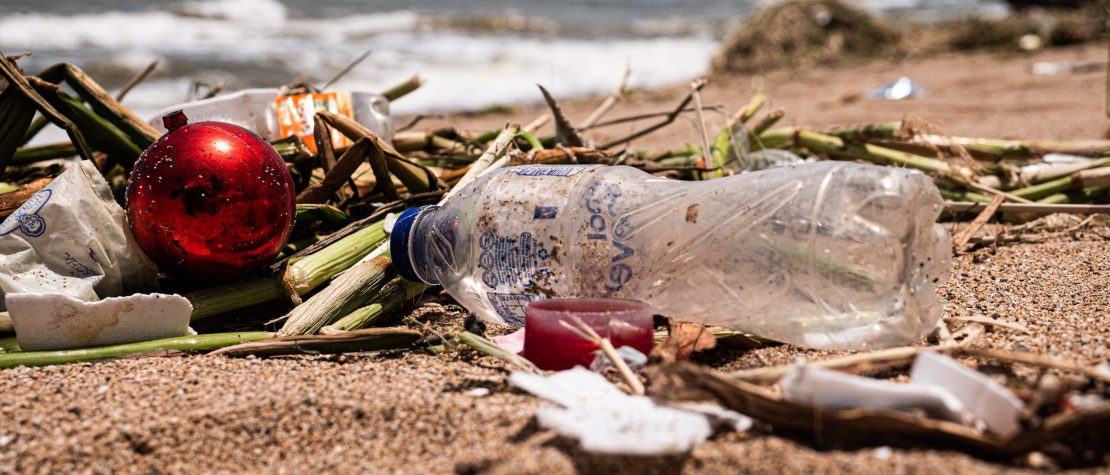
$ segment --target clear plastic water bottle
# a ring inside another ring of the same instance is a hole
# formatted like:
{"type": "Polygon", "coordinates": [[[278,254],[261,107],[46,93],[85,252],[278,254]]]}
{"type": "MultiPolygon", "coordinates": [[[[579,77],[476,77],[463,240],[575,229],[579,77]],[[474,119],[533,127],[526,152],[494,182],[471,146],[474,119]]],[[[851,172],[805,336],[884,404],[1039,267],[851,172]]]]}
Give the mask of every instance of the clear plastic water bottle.
{"type": "Polygon", "coordinates": [[[869,348],[907,344],[931,331],[942,311],[934,287],[946,277],[950,266],[950,238],[936,221],[943,204],[931,178],[914,170],[839,162],[825,162],[794,165],[708,181],[688,182],[663,179],[625,166],[520,166],[489,173],[452,196],[442,205],[407,210],[392,228],[391,249],[395,265],[405,278],[441,285],[464,306],[488,320],[521,326],[526,303],[556,297],[619,297],[649,301],[658,313],[678,319],[735,328],[772,339],[814,348],[869,348]]]}

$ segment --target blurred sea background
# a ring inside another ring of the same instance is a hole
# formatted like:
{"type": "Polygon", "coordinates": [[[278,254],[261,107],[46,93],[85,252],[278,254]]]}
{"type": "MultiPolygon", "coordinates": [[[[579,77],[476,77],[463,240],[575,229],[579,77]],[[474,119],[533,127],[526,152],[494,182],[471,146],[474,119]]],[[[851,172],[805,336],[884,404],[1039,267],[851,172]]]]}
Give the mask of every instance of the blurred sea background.
{"type": "MultiPolygon", "coordinates": [[[[29,74],[56,62],[71,62],[83,67],[109,89],[118,88],[155,58],[162,61],[155,75],[130,93],[125,103],[145,117],[185,99],[193,82],[223,83],[227,92],[249,87],[276,87],[301,78],[320,86],[367,50],[370,56],[331,89],[379,91],[420,73],[427,85],[396,104],[392,112],[402,114],[472,110],[540,100],[534,84],[544,84],[560,99],[608,92],[618,83],[626,66],[632,69],[631,88],[659,87],[687,81],[709,71],[710,59],[729,29],[762,3],[757,0],[536,0],[511,2],[502,0],[186,0],[3,0],[0,4],[0,50],[9,55],[31,50],[35,54],[19,62],[29,74]]],[[[929,22],[971,16],[998,17],[1009,13],[1006,4],[997,0],[867,0],[856,2],[875,13],[890,18],[929,22]]]]}

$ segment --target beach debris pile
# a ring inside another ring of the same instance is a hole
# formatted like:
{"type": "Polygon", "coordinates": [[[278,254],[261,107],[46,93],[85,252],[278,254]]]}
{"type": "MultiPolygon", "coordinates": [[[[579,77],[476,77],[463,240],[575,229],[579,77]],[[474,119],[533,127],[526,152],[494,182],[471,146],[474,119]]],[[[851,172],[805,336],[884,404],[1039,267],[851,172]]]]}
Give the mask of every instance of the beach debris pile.
{"type": "MultiPolygon", "coordinates": [[[[17,57],[0,56],[0,259],[30,259],[43,284],[30,289],[8,286],[17,272],[0,271],[7,311],[0,314],[0,368],[92,361],[157,351],[202,351],[232,357],[387,351],[450,354],[474,352],[496,358],[515,371],[513,383],[562,406],[543,409],[538,422],[592,450],[616,453],[670,453],[686,451],[719,430],[793,428],[822,437],[833,432],[878,443],[945,444],[993,456],[1012,456],[1062,442],[1079,457],[1091,457],[1084,444],[1110,417],[1107,368],[1081,366],[1050,356],[975,348],[977,322],[951,330],[940,320],[931,346],[866,351],[847,357],[723,374],[689,362],[692,355],[714,347],[740,349],[779,344],[761,335],[661,317],[652,322],[652,346],[620,345],[579,320],[561,326],[593,349],[592,372],[579,368],[545,377],[530,359],[528,338],[505,339],[512,326],[474,319],[444,327],[413,317],[417,300],[434,307],[453,304],[450,298],[437,296],[433,285],[405,278],[392,260],[406,250],[390,249],[391,233],[406,226],[396,216],[418,206],[438,204],[500,167],[532,164],[549,173],[578,173],[587,165],[630,166],[654,175],[692,181],[713,180],[770,168],[775,175],[830,166],[808,162],[840,161],[919,170],[912,175],[938,188],[945,201],[933,203],[944,219],[972,222],[952,239],[955,253],[980,244],[975,235],[994,215],[1020,223],[1050,213],[1105,213],[1110,181],[1110,141],[1022,141],[953,137],[916,118],[831,129],[776,127],[785,110],[762,111],[767,98],[757,93],[714,134],[702,123],[699,143],[670,150],[638,150],[627,145],[690,114],[703,117],[699,79],[673,110],[605,120],[625,94],[624,82],[585,120],[573,123],[550,94],[540,88],[550,110],[530,124],[483,131],[447,129],[415,131],[415,123],[378,128],[350,113],[316,109],[298,119],[312,124],[311,135],[296,133],[259,142],[250,146],[272,147],[292,182],[293,222],[276,255],[242,274],[214,269],[183,279],[158,258],[159,278],[122,219],[128,185],[158,187],[158,174],[134,178],[141,157],[163,135],[75,66],[63,63],[33,75],[19,70],[17,57]],[[27,146],[36,133],[51,124],[66,131],[68,141],[27,146]],[[624,136],[595,142],[598,129],[633,122],[646,125],[624,136]],[[1030,378],[1012,371],[1001,377],[981,371],[995,366],[1037,368],[1042,377],[1030,378]],[[907,386],[926,387],[933,396],[905,399],[907,386]],[[161,320],[146,332],[135,330],[152,317],[161,320]],[[548,137],[536,132],[550,121],[556,130],[548,137]],[[966,392],[981,387],[989,405],[966,392]],[[877,378],[865,381],[830,370],[877,378]],[[596,401],[582,402],[581,391],[587,390],[596,401]]],[[[156,198],[200,203],[223,192],[204,177],[210,188],[156,198]]],[[[822,260],[820,270],[865,288],[859,276],[822,260]]],[[[380,96],[395,102],[420,85],[414,78],[380,96]]],[[[303,87],[283,89],[275,100],[307,93],[311,105],[320,91],[303,87]]],[[[684,219],[695,222],[706,217],[696,208],[683,210],[684,219]]],[[[157,222],[164,217],[154,213],[131,219],[157,222]]],[[[533,219],[547,219],[551,212],[537,209],[533,219]]],[[[164,150],[147,160],[177,155],[164,150]]],[[[256,240],[269,242],[274,236],[262,232],[256,240]]]]}
{"type": "Polygon", "coordinates": [[[713,59],[713,67],[716,72],[757,72],[771,68],[804,68],[876,57],[899,58],[928,55],[948,51],[988,50],[1011,53],[1029,52],[1051,47],[1096,41],[1107,37],[1108,4],[1103,0],[1086,2],[1082,5],[1060,5],[1056,8],[1024,8],[1004,16],[975,16],[952,20],[915,23],[895,23],[875,16],[853,2],[842,0],[786,0],[763,5],[734,27],[713,59]]]}

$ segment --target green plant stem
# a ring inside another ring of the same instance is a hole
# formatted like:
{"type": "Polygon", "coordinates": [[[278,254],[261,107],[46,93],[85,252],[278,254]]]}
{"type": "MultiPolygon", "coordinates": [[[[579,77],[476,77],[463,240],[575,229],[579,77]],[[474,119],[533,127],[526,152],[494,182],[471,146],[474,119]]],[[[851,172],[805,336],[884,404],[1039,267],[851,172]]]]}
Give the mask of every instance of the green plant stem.
{"type": "Polygon", "coordinates": [[[780,121],[785,115],[785,111],[780,108],[771,111],[761,120],[752,127],[752,133],[754,136],[758,136],[772,127],[780,121]]]}
{"type": "Polygon", "coordinates": [[[50,123],[50,120],[39,114],[32,122],[24,134],[21,140],[21,145],[24,145],[32,140],[43,128],[50,123]]]}
{"type": "Polygon", "coordinates": [[[66,63],[62,63],[50,67],[40,73],[40,77],[56,84],[64,80],[77,94],[84,102],[88,103],[95,114],[119,130],[134,144],[140,149],[144,149],[150,146],[161,134],[152,126],[138,117],[129,109],[124,106],[112,96],[82,70],[76,66],[66,63]]]}
{"type": "Polygon", "coordinates": [[[993,199],[989,196],[969,191],[954,191],[941,188],[939,190],[943,199],[950,201],[968,201],[975,202],[988,203],[993,199]]]}
{"type": "Polygon", "coordinates": [[[346,213],[332,205],[322,204],[297,204],[296,208],[294,229],[296,230],[303,229],[314,222],[321,221],[327,229],[337,229],[345,224],[349,221],[349,217],[346,213]]]}
{"type": "Polygon", "coordinates": [[[136,161],[143,149],[136,145],[127,135],[92,111],[88,109],[79,101],[57,90],[48,90],[40,89],[39,91],[46,100],[65,117],[70,120],[95,149],[108,153],[114,163],[126,164],[128,167],[136,161]]]}
{"type": "Polygon", "coordinates": [[[1107,191],[1108,187],[1090,187],[1082,190],[1078,193],[1056,193],[1037,200],[1037,203],[1046,204],[1067,204],[1088,202],[1093,198],[1107,191]]]}
{"type": "Polygon", "coordinates": [[[927,157],[912,154],[870,144],[845,142],[840,138],[808,131],[802,130],[796,134],[798,145],[802,146],[815,153],[822,153],[834,157],[861,160],[884,165],[900,165],[934,173],[949,174],[953,171],[947,162],[927,157]]]}
{"type": "Polygon", "coordinates": [[[7,337],[0,337],[0,353],[7,353],[20,352],[21,350],[18,344],[17,340],[15,336],[9,336],[7,337]]]}
{"type": "Polygon", "coordinates": [[[534,364],[522,356],[511,353],[501,348],[491,341],[478,335],[465,331],[461,331],[457,335],[459,342],[471,348],[484,354],[498,358],[523,371],[531,373],[538,373],[539,371],[534,364]]]}
{"type": "MultiPolygon", "coordinates": [[[[378,221],[290,264],[286,270],[284,278],[298,295],[305,295],[356,263],[372,251],[387,238],[382,228],[382,221],[378,221]]],[[[225,285],[194,292],[186,295],[194,307],[192,321],[279,299],[286,296],[282,274],[272,274],[244,282],[225,285]]]]}
{"type": "Polygon", "coordinates": [[[741,109],[737,115],[735,122],[743,124],[750,120],[763,106],[766,100],[766,95],[762,93],[757,93],[752,96],[749,102],[745,107],[741,109]]]}
{"type": "Polygon", "coordinates": [[[35,115],[35,104],[22,95],[16,87],[5,87],[0,93],[0,174],[14,157],[15,153],[22,144],[22,135],[32,122],[35,115]]]}
{"type": "Polygon", "coordinates": [[[488,131],[480,135],[474,139],[474,142],[482,144],[493,140],[500,134],[502,129],[496,129],[494,130],[488,131]]]}
{"type": "Polygon", "coordinates": [[[393,146],[398,152],[405,153],[419,151],[437,152],[441,154],[459,154],[475,152],[477,148],[468,144],[461,142],[429,132],[399,132],[393,136],[393,146]]]}
{"type": "Polygon", "coordinates": [[[389,237],[383,230],[383,221],[377,221],[312,254],[299,259],[288,266],[285,279],[298,294],[304,295],[329,280],[337,274],[347,269],[369,254],[389,237]]]}
{"type": "Polygon", "coordinates": [[[315,158],[299,136],[292,136],[287,138],[275,141],[270,144],[286,162],[298,163],[315,158]]]}
{"type": "Polygon", "coordinates": [[[10,164],[17,165],[26,164],[48,160],[76,156],[78,152],[71,142],[59,142],[61,143],[48,144],[36,146],[24,147],[17,149],[10,164]]]}
{"type": "Polygon", "coordinates": [[[271,332],[233,332],[168,338],[148,341],[79,349],[51,351],[29,351],[0,354],[0,369],[21,366],[41,366],[101,360],[143,353],[168,350],[209,350],[272,337],[271,332]]]}
{"type": "Polygon", "coordinates": [[[191,320],[197,320],[282,298],[285,294],[280,275],[274,274],[269,276],[232,284],[215,287],[184,295],[193,305],[191,320]]]}
{"type": "Polygon", "coordinates": [[[414,91],[423,85],[423,79],[418,75],[414,75],[405,81],[386,90],[381,93],[385,98],[392,102],[414,91]]]}
{"type": "Polygon", "coordinates": [[[544,149],[544,146],[533,134],[523,130],[518,130],[518,136],[524,138],[526,142],[530,145],[531,149],[536,150],[540,150],[544,149]]]}
{"type": "Polygon", "coordinates": [[[252,355],[263,356],[271,356],[297,354],[338,354],[342,353],[408,349],[424,336],[420,331],[401,328],[372,328],[331,335],[303,335],[279,337],[222,348],[209,354],[236,357],[252,355]]]}
{"type": "Polygon", "coordinates": [[[288,318],[279,332],[280,336],[304,335],[313,334],[342,317],[365,305],[377,296],[385,284],[395,277],[395,272],[388,257],[380,256],[373,259],[354,266],[335,279],[325,288],[288,313],[288,318]]]}
{"type": "MultiPolygon", "coordinates": [[[[1002,157],[1036,157],[1051,153],[1060,153],[1093,157],[1110,156],[1110,140],[1009,140],[967,137],[954,137],[938,135],[920,135],[914,138],[915,142],[937,145],[959,145],[973,152],[979,152],[1002,157]]],[[[903,127],[900,121],[870,124],[832,130],[823,133],[852,141],[887,140],[895,139],[895,134],[903,127]]]]}
{"type": "Polygon", "coordinates": [[[1063,177],[1041,183],[1012,191],[1009,193],[1022,198],[1033,200],[1037,200],[1053,194],[1059,193],[1072,187],[1072,178],[1068,176],[1063,177]]]}
{"type": "Polygon", "coordinates": [[[901,121],[895,121],[882,123],[864,124],[854,126],[844,127],[823,131],[822,133],[840,138],[844,140],[855,141],[884,140],[893,139],[897,131],[901,129],[901,121]]]}
{"type": "Polygon", "coordinates": [[[399,277],[392,280],[387,284],[371,299],[370,303],[353,311],[325,328],[329,332],[353,331],[380,323],[382,319],[400,310],[408,302],[430,287],[427,284],[412,282],[399,277]]]}

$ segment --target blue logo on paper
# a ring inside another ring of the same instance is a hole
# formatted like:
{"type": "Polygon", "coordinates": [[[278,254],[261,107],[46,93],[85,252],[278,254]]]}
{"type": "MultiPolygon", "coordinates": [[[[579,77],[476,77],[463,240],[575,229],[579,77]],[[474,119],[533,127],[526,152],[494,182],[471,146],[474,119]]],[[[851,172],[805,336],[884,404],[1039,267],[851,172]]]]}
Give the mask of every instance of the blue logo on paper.
{"type": "Polygon", "coordinates": [[[47,188],[38,192],[25,202],[11,215],[0,224],[0,236],[5,236],[17,230],[29,237],[39,237],[45,232],[46,222],[38,213],[51,197],[52,191],[47,188]]]}

